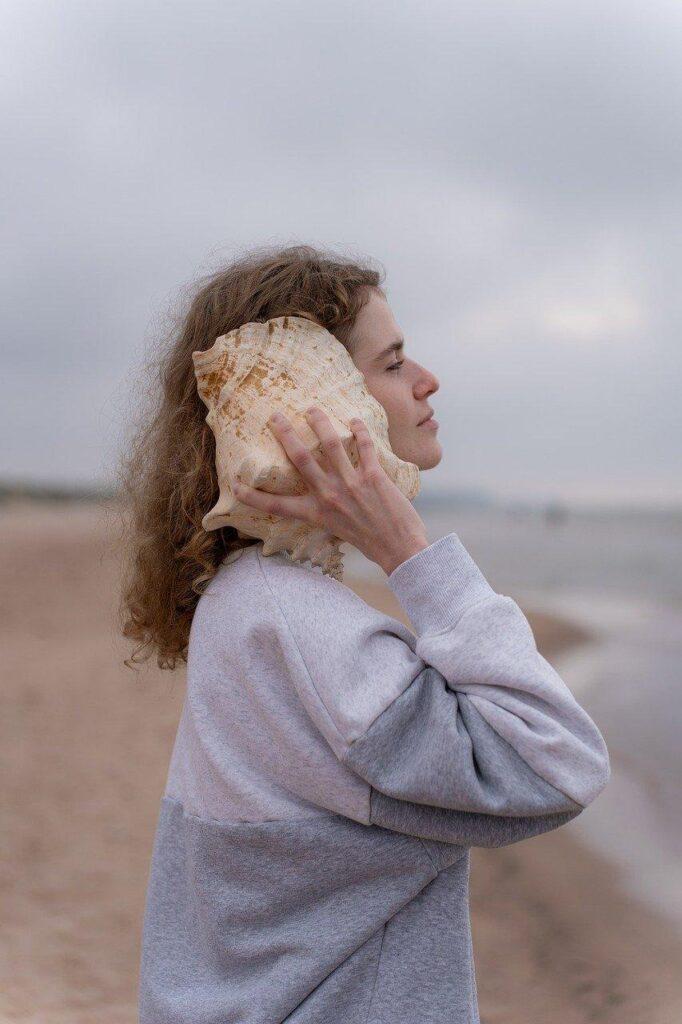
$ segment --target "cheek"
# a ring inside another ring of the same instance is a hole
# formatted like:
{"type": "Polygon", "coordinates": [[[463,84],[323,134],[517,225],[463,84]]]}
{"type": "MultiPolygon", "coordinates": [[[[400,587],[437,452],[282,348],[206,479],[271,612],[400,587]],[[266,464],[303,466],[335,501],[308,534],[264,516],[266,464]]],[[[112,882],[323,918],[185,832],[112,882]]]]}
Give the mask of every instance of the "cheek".
{"type": "Polygon", "coordinates": [[[411,387],[406,381],[400,379],[397,373],[386,372],[384,376],[366,378],[367,388],[373,396],[385,409],[388,419],[391,432],[396,433],[410,426],[414,414],[411,387]]]}
{"type": "Polygon", "coordinates": [[[370,393],[386,410],[394,404],[394,397],[390,381],[386,381],[382,378],[370,377],[365,376],[365,380],[367,389],[370,393]]]}
{"type": "Polygon", "coordinates": [[[381,403],[386,411],[391,431],[396,434],[409,428],[414,414],[411,408],[409,396],[405,396],[404,389],[394,389],[389,393],[385,394],[381,403]]]}

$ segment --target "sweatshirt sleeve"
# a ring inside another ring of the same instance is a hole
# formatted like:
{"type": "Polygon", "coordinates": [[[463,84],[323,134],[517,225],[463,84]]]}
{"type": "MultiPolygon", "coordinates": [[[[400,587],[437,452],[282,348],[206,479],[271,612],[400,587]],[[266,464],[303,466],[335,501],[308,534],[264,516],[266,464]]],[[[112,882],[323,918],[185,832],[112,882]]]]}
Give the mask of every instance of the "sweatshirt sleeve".
{"type": "Polygon", "coordinates": [[[298,650],[301,670],[294,683],[309,713],[340,761],[370,785],[370,822],[403,833],[462,845],[488,847],[506,845],[557,828],[578,815],[606,787],[610,774],[608,750],[597,727],[538,649],[528,621],[513,599],[495,592],[454,531],[401,563],[386,580],[415,627],[416,636],[397,620],[372,608],[340,582],[292,565],[293,572],[268,583],[298,650]]]}

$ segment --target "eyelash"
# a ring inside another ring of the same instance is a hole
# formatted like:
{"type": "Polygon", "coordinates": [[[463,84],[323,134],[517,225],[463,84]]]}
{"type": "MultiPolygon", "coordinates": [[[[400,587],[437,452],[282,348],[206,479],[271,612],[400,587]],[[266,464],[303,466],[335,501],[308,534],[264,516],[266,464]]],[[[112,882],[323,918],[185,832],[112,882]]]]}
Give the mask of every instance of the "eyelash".
{"type": "Polygon", "coordinates": [[[387,368],[387,369],[391,371],[395,371],[399,369],[403,364],[405,360],[403,360],[394,364],[387,368]]]}

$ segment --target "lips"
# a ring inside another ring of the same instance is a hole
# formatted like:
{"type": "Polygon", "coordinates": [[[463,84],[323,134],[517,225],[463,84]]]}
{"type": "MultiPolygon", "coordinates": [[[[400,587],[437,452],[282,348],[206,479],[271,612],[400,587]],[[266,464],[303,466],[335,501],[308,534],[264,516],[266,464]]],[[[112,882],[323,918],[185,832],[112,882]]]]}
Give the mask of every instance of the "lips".
{"type": "Polygon", "coordinates": [[[420,421],[419,421],[418,425],[422,424],[432,417],[434,414],[433,409],[425,418],[420,421]]]}

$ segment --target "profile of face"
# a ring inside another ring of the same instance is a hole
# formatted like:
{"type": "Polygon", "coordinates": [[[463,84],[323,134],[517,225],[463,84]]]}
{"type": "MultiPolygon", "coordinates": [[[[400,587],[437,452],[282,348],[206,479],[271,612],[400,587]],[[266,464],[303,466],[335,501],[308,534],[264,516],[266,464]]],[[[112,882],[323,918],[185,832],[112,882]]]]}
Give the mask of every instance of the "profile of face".
{"type": "Polygon", "coordinates": [[[355,320],[349,340],[352,347],[352,359],[365,378],[367,389],[384,408],[387,414],[390,446],[399,458],[414,463],[422,470],[432,468],[440,462],[443,450],[437,438],[438,426],[418,425],[433,409],[427,400],[440,386],[435,375],[404,354],[405,343],[387,300],[373,288],[369,300],[363,307],[355,320]]]}

